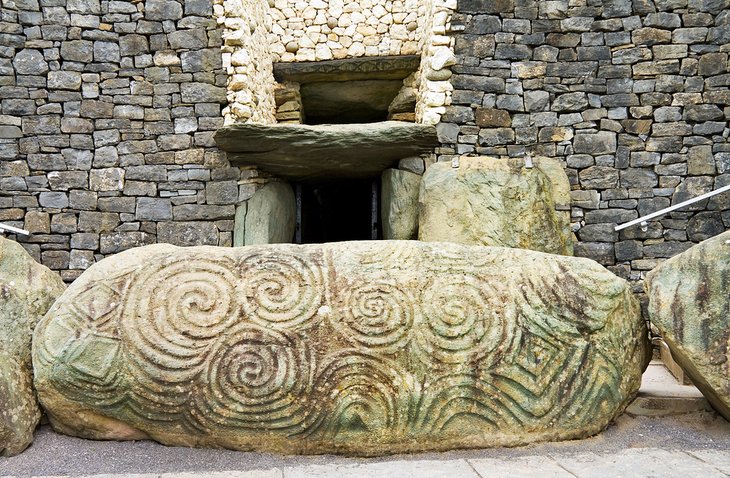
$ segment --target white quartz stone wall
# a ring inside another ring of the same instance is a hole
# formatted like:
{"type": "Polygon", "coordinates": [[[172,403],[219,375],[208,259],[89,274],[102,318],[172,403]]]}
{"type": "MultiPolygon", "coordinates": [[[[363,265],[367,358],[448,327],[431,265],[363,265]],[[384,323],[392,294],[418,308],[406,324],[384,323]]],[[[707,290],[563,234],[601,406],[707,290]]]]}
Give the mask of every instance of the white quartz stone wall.
{"type": "Polygon", "coordinates": [[[438,124],[446,106],[451,104],[451,93],[453,89],[450,80],[450,67],[456,63],[454,52],[454,38],[446,34],[450,28],[451,17],[457,6],[457,0],[425,0],[427,14],[424,20],[425,24],[420,46],[421,56],[421,64],[418,74],[418,88],[416,108],[416,119],[417,123],[438,124]]]}
{"type": "Polygon", "coordinates": [[[215,0],[214,10],[218,23],[223,25],[223,66],[227,69],[228,75],[227,93],[228,105],[223,112],[227,125],[233,122],[276,123],[276,107],[274,95],[275,85],[271,49],[268,42],[270,29],[268,14],[269,7],[265,0],[215,0]]]}
{"type": "Polygon", "coordinates": [[[447,34],[457,0],[268,0],[215,0],[215,13],[224,30],[223,61],[229,75],[227,96],[229,105],[224,112],[227,124],[236,121],[263,123],[276,123],[275,84],[272,71],[273,62],[319,61],[367,56],[422,55],[421,69],[408,81],[417,91],[416,121],[431,124],[438,123],[446,105],[451,103],[450,66],[454,64],[453,41],[447,34]]]}
{"type": "Polygon", "coordinates": [[[419,38],[423,29],[426,10],[425,2],[417,0],[315,0],[311,1],[297,0],[274,0],[269,12],[272,26],[269,39],[274,60],[283,62],[329,60],[368,56],[411,55],[419,53],[419,38]]]}

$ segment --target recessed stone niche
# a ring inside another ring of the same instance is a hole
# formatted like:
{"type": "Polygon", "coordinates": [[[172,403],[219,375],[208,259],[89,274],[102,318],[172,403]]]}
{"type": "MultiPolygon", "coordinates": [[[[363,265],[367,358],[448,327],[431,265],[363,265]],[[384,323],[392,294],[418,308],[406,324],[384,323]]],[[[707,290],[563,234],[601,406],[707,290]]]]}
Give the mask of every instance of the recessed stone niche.
{"type": "Polygon", "coordinates": [[[251,196],[238,207],[235,243],[287,242],[291,227],[273,227],[272,211],[282,212],[281,221],[291,221],[282,211],[295,211],[295,242],[323,242],[342,239],[373,239],[385,237],[381,221],[381,174],[404,160],[420,162],[420,175],[426,158],[430,157],[438,143],[434,126],[450,101],[450,66],[454,64],[453,41],[443,42],[456,2],[374,0],[370,6],[326,0],[308,3],[289,0],[217,0],[216,16],[223,29],[223,63],[228,72],[226,126],[216,134],[216,140],[234,166],[255,167],[258,171],[240,185],[251,196]],[[292,194],[281,184],[265,191],[259,188],[271,182],[288,181],[292,194]],[[352,216],[358,216],[353,226],[344,226],[352,216]],[[349,216],[341,204],[352,204],[349,216]],[[333,225],[341,221],[344,235],[333,225]],[[308,221],[318,228],[305,228],[308,221]]]}

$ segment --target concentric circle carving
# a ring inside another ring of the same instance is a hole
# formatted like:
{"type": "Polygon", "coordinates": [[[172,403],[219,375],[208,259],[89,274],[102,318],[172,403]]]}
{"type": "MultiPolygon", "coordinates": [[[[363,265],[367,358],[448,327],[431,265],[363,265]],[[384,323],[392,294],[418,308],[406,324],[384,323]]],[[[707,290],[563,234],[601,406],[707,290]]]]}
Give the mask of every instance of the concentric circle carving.
{"type": "Polygon", "coordinates": [[[351,342],[386,353],[391,353],[402,349],[407,343],[410,336],[414,318],[414,300],[406,291],[393,283],[380,280],[369,283],[358,284],[343,293],[344,298],[341,310],[333,319],[335,325],[347,339],[351,342]]]}
{"type": "Polygon", "coordinates": [[[423,291],[421,300],[424,324],[418,329],[417,340],[422,352],[421,357],[434,364],[470,364],[477,360],[482,361],[506,339],[506,321],[500,311],[501,305],[495,302],[496,293],[490,285],[470,275],[461,274],[457,275],[440,275],[430,281],[423,291]]]}
{"type": "Polygon", "coordinates": [[[250,256],[242,261],[240,269],[241,276],[239,289],[243,303],[243,309],[248,319],[260,324],[280,328],[292,328],[305,323],[315,315],[322,304],[324,286],[320,267],[298,256],[274,253],[250,256]]]}

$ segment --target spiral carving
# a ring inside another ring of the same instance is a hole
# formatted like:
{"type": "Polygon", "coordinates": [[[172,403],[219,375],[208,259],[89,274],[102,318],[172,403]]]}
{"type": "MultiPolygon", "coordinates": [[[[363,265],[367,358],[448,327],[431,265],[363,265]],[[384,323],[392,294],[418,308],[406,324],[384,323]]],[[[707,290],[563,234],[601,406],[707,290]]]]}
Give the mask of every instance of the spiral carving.
{"type": "Polygon", "coordinates": [[[320,266],[297,256],[273,253],[249,256],[243,260],[240,267],[241,279],[240,291],[242,297],[244,312],[249,319],[262,325],[280,328],[293,328],[306,322],[316,314],[323,301],[323,280],[320,266]]]}
{"type": "MultiPolygon", "coordinates": [[[[193,257],[178,257],[166,259],[161,265],[148,267],[139,272],[133,285],[128,291],[120,331],[124,334],[131,365],[151,381],[160,383],[160,387],[172,387],[181,382],[187,382],[198,373],[205,360],[205,352],[211,343],[238,319],[240,308],[235,291],[236,280],[232,271],[234,266],[224,259],[216,261],[193,257]]],[[[159,393],[157,386],[150,386],[150,393],[159,393]]]]}
{"type": "Polygon", "coordinates": [[[315,364],[308,346],[297,336],[252,324],[240,324],[213,346],[204,372],[198,380],[202,393],[196,393],[195,414],[198,421],[221,427],[273,430],[287,430],[291,433],[299,432],[306,427],[315,364]]]}
{"type": "Polygon", "coordinates": [[[318,405],[315,409],[316,419],[305,434],[321,440],[333,440],[340,434],[345,437],[354,433],[365,433],[370,434],[387,433],[389,437],[395,437],[405,434],[411,417],[414,413],[414,405],[418,395],[419,388],[412,375],[401,369],[396,363],[382,357],[346,350],[332,355],[325,360],[323,369],[319,372],[314,387],[314,394],[318,399],[318,405]]]}
{"type": "Polygon", "coordinates": [[[495,299],[493,289],[486,283],[473,276],[463,275],[442,275],[432,280],[423,291],[421,302],[423,310],[424,324],[418,329],[417,342],[423,352],[420,356],[435,365],[444,364],[469,364],[478,360],[482,363],[489,354],[506,339],[506,320],[499,313],[500,305],[493,303],[495,299]]]}
{"type": "Polygon", "coordinates": [[[351,342],[387,353],[391,353],[402,349],[408,341],[413,323],[414,300],[406,291],[391,282],[381,281],[376,281],[371,283],[355,285],[343,294],[344,298],[342,309],[333,318],[335,324],[343,335],[351,342]]]}

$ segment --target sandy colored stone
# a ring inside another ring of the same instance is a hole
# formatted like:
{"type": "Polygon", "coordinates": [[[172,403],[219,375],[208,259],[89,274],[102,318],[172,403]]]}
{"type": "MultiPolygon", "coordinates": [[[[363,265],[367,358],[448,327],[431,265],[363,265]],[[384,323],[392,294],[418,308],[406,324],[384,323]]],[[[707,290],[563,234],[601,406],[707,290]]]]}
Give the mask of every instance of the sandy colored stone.
{"type": "Polygon", "coordinates": [[[386,169],[381,176],[381,216],[384,238],[405,240],[417,238],[418,224],[418,199],[421,176],[408,171],[392,169],[386,169]]]}
{"type": "Polygon", "coordinates": [[[65,288],[60,276],[38,263],[16,242],[0,237],[0,456],[13,456],[23,451],[33,441],[33,433],[42,415],[32,386],[31,339],[34,327],[65,288]]]}
{"type": "Polygon", "coordinates": [[[647,344],[645,326],[628,284],[591,260],[513,249],[411,241],[369,241],[326,244],[249,246],[239,248],[148,246],[126,251],[96,263],[73,283],[36,329],[34,355],[37,391],[56,431],[96,439],[140,439],[148,437],[169,445],[206,446],[284,453],[341,453],[362,455],[524,444],[538,441],[580,438],[598,433],[628,405],[639,388],[647,344]]]}
{"type": "Polygon", "coordinates": [[[728,339],[730,335],[730,231],[707,240],[668,260],[647,274],[645,286],[649,299],[649,312],[651,320],[671,349],[672,355],[718,412],[730,420],[730,363],[728,359],[728,339]]]}
{"type": "Polygon", "coordinates": [[[257,191],[249,200],[245,201],[237,207],[236,212],[234,235],[234,246],[261,244],[286,243],[293,240],[295,229],[296,203],[292,188],[288,183],[280,182],[270,182],[257,191]]]}
{"type": "Polygon", "coordinates": [[[421,184],[419,203],[419,239],[423,241],[442,241],[529,249],[556,254],[571,255],[573,251],[573,235],[570,228],[570,185],[564,170],[556,160],[548,158],[534,158],[534,168],[525,168],[523,159],[500,159],[485,157],[462,157],[455,169],[451,162],[436,163],[427,169],[421,184]]]}

